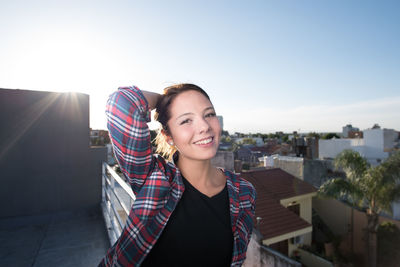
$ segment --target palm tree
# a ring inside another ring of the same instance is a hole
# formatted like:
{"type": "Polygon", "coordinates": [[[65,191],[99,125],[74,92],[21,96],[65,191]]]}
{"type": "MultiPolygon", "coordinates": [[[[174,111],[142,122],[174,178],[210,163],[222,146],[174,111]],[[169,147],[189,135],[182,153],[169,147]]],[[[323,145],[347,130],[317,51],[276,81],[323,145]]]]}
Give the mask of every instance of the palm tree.
{"type": "Polygon", "coordinates": [[[381,164],[375,167],[371,166],[359,153],[351,150],[345,150],[335,158],[334,163],[335,167],[344,171],[347,178],[337,178],[329,180],[320,187],[319,194],[348,201],[354,206],[366,211],[368,239],[368,254],[370,266],[376,266],[377,260],[377,231],[380,213],[385,212],[392,215],[392,203],[400,198],[400,151],[396,152],[381,164]]]}

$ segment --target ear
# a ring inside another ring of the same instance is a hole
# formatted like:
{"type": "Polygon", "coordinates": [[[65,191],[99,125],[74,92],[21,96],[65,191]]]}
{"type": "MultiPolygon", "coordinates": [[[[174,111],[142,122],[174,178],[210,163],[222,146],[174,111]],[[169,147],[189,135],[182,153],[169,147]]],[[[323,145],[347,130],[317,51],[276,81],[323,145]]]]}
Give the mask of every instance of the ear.
{"type": "Polygon", "coordinates": [[[170,134],[164,129],[162,129],[161,132],[162,133],[164,137],[166,142],[170,145],[173,146],[174,144],[173,140],[170,134]]]}

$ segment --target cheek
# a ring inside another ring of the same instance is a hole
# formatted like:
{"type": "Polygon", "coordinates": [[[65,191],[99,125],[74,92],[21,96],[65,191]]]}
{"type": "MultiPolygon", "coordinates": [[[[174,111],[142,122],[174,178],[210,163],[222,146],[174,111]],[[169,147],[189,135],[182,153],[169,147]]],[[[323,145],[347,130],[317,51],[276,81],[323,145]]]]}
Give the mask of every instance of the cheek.
{"type": "Polygon", "coordinates": [[[172,137],[175,143],[177,144],[186,143],[190,141],[193,136],[193,130],[189,127],[188,127],[182,126],[184,127],[179,127],[175,129],[174,130],[172,133],[172,137]]]}
{"type": "Polygon", "coordinates": [[[220,126],[219,120],[217,119],[212,122],[212,127],[214,130],[214,131],[218,132],[219,136],[220,135],[222,130],[220,126]]]}

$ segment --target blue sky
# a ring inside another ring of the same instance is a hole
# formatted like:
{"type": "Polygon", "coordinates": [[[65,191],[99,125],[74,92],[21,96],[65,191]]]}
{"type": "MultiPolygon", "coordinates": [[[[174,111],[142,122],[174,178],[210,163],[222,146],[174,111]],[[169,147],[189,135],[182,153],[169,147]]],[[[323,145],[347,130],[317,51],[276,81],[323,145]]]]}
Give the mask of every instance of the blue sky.
{"type": "Polygon", "coordinates": [[[0,1],[0,84],[2,88],[82,92],[91,95],[91,128],[105,128],[104,106],[108,95],[119,86],[134,84],[145,90],[161,92],[163,88],[174,83],[189,82],[198,84],[209,93],[219,114],[224,116],[224,128],[232,132],[319,131],[341,131],[341,127],[349,123],[364,130],[377,123],[386,128],[400,129],[400,15],[400,1],[165,1],[0,1]]]}

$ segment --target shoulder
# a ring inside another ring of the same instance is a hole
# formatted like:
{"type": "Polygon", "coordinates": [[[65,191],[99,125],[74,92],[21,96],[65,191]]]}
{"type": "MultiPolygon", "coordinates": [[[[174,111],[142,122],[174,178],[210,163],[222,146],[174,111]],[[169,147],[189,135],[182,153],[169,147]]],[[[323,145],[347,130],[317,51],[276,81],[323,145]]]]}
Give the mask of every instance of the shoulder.
{"type": "Polygon", "coordinates": [[[237,174],[227,170],[224,171],[227,177],[231,182],[235,189],[239,194],[240,199],[250,199],[251,202],[254,202],[256,197],[256,191],[254,186],[248,181],[240,176],[240,174],[237,174]]]}
{"type": "Polygon", "coordinates": [[[154,154],[153,156],[155,160],[154,159],[155,168],[153,168],[155,172],[160,172],[171,182],[176,176],[178,169],[176,165],[172,162],[171,161],[167,161],[165,158],[158,154],[154,154]]]}

